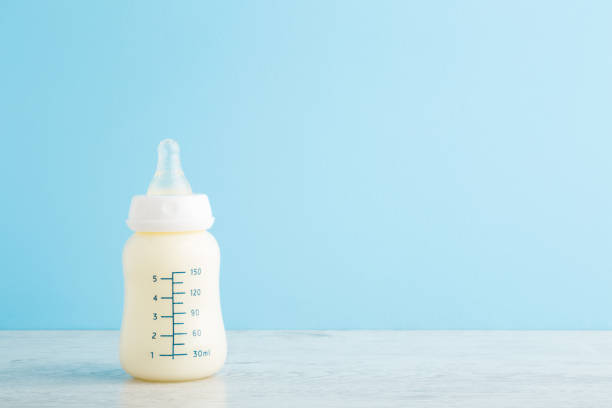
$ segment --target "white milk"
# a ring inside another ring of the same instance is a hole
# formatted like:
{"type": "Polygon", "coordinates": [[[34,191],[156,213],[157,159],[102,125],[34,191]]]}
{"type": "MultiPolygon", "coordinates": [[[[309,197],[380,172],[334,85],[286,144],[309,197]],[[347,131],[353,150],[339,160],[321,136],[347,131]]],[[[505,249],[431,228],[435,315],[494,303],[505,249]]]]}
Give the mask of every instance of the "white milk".
{"type": "Polygon", "coordinates": [[[154,381],[180,381],[209,377],[223,366],[227,350],[225,334],[220,306],[219,287],[219,248],[213,236],[206,231],[214,223],[208,199],[205,195],[194,195],[181,169],[178,146],[172,139],[160,142],[158,167],[146,196],[135,196],[132,201],[128,224],[135,232],[125,245],[123,256],[125,284],[125,297],[120,346],[120,360],[125,371],[137,378],[154,381]]]}

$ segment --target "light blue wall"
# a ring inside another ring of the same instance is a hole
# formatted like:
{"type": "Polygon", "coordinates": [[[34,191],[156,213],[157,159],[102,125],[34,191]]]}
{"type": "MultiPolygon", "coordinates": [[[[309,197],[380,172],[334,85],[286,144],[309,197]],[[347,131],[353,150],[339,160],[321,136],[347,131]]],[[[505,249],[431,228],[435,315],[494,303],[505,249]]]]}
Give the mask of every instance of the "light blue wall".
{"type": "Polygon", "coordinates": [[[119,328],[122,305],[121,249],[130,232],[124,222],[132,195],[144,192],[154,169],[156,144],[168,136],[182,143],[185,170],[195,190],[209,194],[218,221],[212,230],[222,249],[222,303],[228,328],[565,329],[612,329],[612,159],[612,3],[571,1],[441,2],[376,1],[232,2],[102,2],[14,1],[0,3],[0,94],[2,257],[0,329],[119,328]]]}

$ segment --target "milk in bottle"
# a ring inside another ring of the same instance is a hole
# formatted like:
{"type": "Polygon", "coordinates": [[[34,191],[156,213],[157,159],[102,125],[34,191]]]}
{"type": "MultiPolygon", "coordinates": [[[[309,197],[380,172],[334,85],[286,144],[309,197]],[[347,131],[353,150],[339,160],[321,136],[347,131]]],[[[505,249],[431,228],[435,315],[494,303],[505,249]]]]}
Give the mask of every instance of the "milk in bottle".
{"type": "Polygon", "coordinates": [[[137,378],[153,381],[179,381],[196,379],[210,376],[221,368],[226,358],[226,340],[220,305],[219,288],[219,274],[220,254],[216,239],[207,231],[214,221],[207,195],[193,193],[181,167],[178,144],[169,138],[159,144],[157,169],[146,195],[133,196],[127,224],[134,232],[125,245],[123,255],[125,294],[120,343],[120,360],[125,371],[137,378]]]}

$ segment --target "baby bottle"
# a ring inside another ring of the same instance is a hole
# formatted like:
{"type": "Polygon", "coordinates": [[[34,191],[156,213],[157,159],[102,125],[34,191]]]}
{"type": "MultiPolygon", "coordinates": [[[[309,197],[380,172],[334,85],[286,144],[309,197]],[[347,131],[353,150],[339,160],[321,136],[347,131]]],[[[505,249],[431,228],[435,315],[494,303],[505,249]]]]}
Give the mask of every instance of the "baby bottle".
{"type": "Polygon", "coordinates": [[[207,195],[193,193],[181,167],[178,144],[169,138],[159,143],[157,168],[146,195],[135,195],[131,202],[127,224],[134,232],[125,245],[123,255],[125,294],[120,343],[120,358],[123,369],[136,378],[153,381],[176,381],[191,380],[210,376],[223,366],[227,350],[225,334],[220,305],[219,286],[220,251],[215,238],[207,231],[214,221],[207,195]]]}

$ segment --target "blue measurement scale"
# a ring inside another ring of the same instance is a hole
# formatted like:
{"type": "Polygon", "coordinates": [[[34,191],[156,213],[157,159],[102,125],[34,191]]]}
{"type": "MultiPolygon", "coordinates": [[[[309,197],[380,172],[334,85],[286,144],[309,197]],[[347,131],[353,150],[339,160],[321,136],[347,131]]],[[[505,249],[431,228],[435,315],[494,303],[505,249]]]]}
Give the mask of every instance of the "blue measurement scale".
{"type": "MultiPolygon", "coordinates": [[[[195,267],[190,269],[190,274],[193,278],[186,278],[186,271],[180,271],[171,272],[170,276],[162,277],[158,279],[158,275],[153,275],[153,283],[164,281],[170,283],[169,296],[164,296],[158,297],[157,293],[153,297],[153,302],[164,301],[169,301],[169,313],[158,316],[158,313],[153,313],[153,320],[166,319],[169,323],[166,333],[157,336],[157,331],[153,331],[152,339],[162,338],[171,340],[169,347],[167,352],[160,353],[150,352],[152,359],[156,355],[160,357],[168,357],[174,360],[177,357],[181,357],[188,356],[191,351],[185,350],[187,338],[190,334],[195,338],[200,338],[203,334],[203,330],[197,326],[187,330],[185,320],[188,316],[194,319],[200,319],[200,310],[198,307],[190,309],[190,314],[185,309],[185,296],[189,296],[192,301],[186,303],[188,304],[196,300],[201,296],[201,288],[194,288],[187,290],[185,287],[185,280],[201,277],[202,273],[202,267],[195,267]]],[[[196,349],[193,352],[193,357],[207,357],[210,353],[206,350],[196,349]]]]}
{"type": "Polygon", "coordinates": [[[163,300],[171,300],[171,314],[161,316],[161,318],[171,319],[171,334],[161,334],[160,337],[171,338],[172,342],[171,348],[171,352],[167,354],[159,354],[160,357],[170,357],[173,359],[180,356],[186,356],[188,353],[177,353],[176,351],[177,347],[184,346],[185,342],[177,342],[177,336],[186,336],[187,332],[180,331],[180,327],[185,323],[178,320],[187,313],[179,310],[184,303],[178,300],[185,294],[185,291],[180,290],[181,286],[185,282],[176,280],[177,275],[183,274],[187,273],[184,271],[179,271],[177,272],[172,272],[170,277],[162,277],[161,280],[168,280],[171,284],[171,296],[165,296],[160,298],[163,300]]]}

